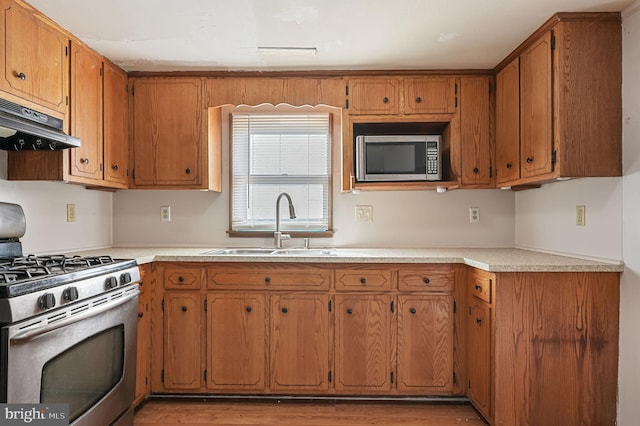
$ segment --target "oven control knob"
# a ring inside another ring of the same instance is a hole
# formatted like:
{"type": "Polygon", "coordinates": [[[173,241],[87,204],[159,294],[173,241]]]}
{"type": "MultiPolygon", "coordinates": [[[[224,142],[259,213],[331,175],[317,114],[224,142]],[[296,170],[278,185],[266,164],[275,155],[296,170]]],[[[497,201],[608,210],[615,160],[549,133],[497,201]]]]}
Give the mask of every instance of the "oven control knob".
{"type": "Polygon", "coordinates": [[[118,286],[118,282],[116,278],[117,277],[108,277],[105,282],[105,285],[107,289],[113,289],[117,287],[118,286]]]}
{"type": "Polygon", "coordinates": [[[49,309],[54,307],[55,305],[55,296],[51,293],[46,293],[39,297],[38,302],[38,306],[42,309],[49,309]]]}
{"type": "Polygon", "coordinates": [[[132,280],[131,275],[130,273],[126,272],[120,275],[120,285],[123,285],[131,283],[132,280]]]}
{"type": "Polygon", "coordinates": [[[76,287],[69,287],[63,291],[63,298],[65,301],[70,302],[77,300],[79,296],[78,291],[76,287]]]}

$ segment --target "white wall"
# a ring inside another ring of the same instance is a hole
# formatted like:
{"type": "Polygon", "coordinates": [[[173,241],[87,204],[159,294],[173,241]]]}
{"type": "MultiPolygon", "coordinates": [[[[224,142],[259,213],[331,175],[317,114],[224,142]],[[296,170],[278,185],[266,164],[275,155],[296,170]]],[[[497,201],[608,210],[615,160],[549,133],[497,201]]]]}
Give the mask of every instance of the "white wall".
{"type": "Polygon", "coordinates": [[[637,326],[640,322],[640,227],[638,220],[640,216],[640,78],[640,0],[623,12],[623,178],[591,179],[554,183],[535,190],[521,192],[516,195],[516,246],[541,250],[580,254],[586,256],[621,259],[625,262],[625,270],[621,277],[619,384],[618,425],[625,426],[637,425],[640,417],[640,401],[637,388],[640,381],[640,333],[637,326]],[[587,205],[586,227],[575,227],[575,206],[581,204],[587,205]]]}
{"type": "MultiPolygon", "coordinates": [[[[512,247],[514,242],[514,202],[512,192],[497,190],[482,190],[466,191],[458,190],[440,194],[430,191],[368,192],[357,195],[334,193],[334,238],[313,240],[312,245],[376,247],[461,247],[512,247]],[[355,223],[355,208],[357,204],[373,206],[373,223],[355,223]],[[481,207],[480,224],[469,224],[468,211],[469,206],[481,207]]],[[[116,245],[195,246],[271,245],[273,241],[241,238],[229,238],[226,233],[229,225],[228,190],[220,194],[195,191],[121,191],[114,196],[114,241],[116,245]],[[160,222],[160,206],[171,206],[172,221],[167,223],[160,222]]],[[[284,242],[284,245],[300,245],[301,241],[284,242]]]]}
{"type": "Polygon", "coordinates": [[[106,247],[112,245],[112,194],[107,192],[87,190],[83,187],[59,182],[27,182],[7,181],[7,153],[0,150],[0,202],[8,202],[20,204],[24,208],[27,224],[26,233],[22,240],[24,254],[39,253],[56,253],[84,249],[106,247]],[[68,203],[76,204],[77,216],[76,222],[68,223],[66,219],[66,207],[68,203]]]}

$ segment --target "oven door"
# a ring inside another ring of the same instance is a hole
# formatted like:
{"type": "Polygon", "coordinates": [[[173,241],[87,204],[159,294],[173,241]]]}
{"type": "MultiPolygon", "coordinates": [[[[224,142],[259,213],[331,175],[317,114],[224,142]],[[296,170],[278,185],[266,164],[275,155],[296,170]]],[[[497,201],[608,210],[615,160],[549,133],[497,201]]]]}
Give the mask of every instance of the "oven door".
{"type": "Polygon", "coordinates": [[[73,426],[111,424],[130,409],[135,395],[135,373],[138,289],[135,285],[65,307],[47,314],[50,319],[59,312],[60,320],[38,322],[38,317],[5,327],[2,331],[3,355],[6,361],[6,403],[58,403],[69,404],[69,422],[73,426]]]}

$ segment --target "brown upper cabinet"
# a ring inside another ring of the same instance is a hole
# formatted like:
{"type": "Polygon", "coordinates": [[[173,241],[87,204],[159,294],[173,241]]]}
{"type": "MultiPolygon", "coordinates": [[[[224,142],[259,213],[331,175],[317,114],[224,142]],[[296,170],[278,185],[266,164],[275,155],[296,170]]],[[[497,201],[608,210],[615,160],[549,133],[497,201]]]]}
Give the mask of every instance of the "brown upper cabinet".
{"type": "Polygon", "coordinates": [[[457,77],[422,76],[408,78],[392,77],[350,78],[348,82],[347,97],[349,101],[348,106],[349,114],[354,115],[366,114],[371,115],[383,114],[387,115],[402,114],[440,114],[455,113],[457,105],[457,77]]]}
{"type": "Polygon", "coordinates": [[[210,158],[211,151],[207,131],[207,117],[203,103],[203,87],[201,78],[178,78],[132,78],[132,93],[131,97],[133,158],[134,165],[133,176],[133,186],[137,188],[158,189],[174,188],[220,190],[210,182],[219,168],[214,167],[221,159],[210,158]]]}
{"type": "MultiPolygon", "coordinates": [[[[32,103],[26,106],[34,108],[44,107],[51,111],[43,111],[64,119],[68,111],[69,77],[69,38],[45,17],[37,13],[26,3],[10,0],[0,0],[2,8],[2,16],[0,20],[0,33],[4,38],[4,47],[0,52],[0,60],[3,64],[0,82],[0,90],[32,103]]],[[[8,99],[18,103],[24,103],[17,99],[8,99]]]]}
{"type": "Polygon", "coordinates": [[[513,186],[544,183],[564,178],[611,176],[621,176],[621,121],[622,117],[621,84],[622,72],[620,15],[616,13],[582,14],[559,13],[554,16],[497,67],[496,108],[496,139],[497,183],[501,186],[513,186]]]}
{"type": "Polygon", "coordinates": [[[460,77],[460,119],[461,167],[461,182],[463,187],[470,188],[487,188],[492,186],[492,168],[490,102],[491,77],[487,76],[460,77]]]}

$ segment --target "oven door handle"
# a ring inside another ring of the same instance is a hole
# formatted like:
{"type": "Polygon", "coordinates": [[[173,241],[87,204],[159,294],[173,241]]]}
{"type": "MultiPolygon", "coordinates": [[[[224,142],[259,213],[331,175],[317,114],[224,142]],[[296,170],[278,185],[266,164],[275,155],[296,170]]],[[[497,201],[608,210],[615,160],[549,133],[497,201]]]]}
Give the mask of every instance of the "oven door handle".
{"type": "Polygon", "coordinates": [[[137,297],[139,293],[136,288],[136,291],[119,298],[115,299],[62,320],[47,324],[34,328],[30,328],[26,330],[19,331],[14,335],[9,337],[10,340],[17,341],[23,340],[38,336],[43,334],[69,325],[88,318],[95,316],[124,304],[137,297]]]}

